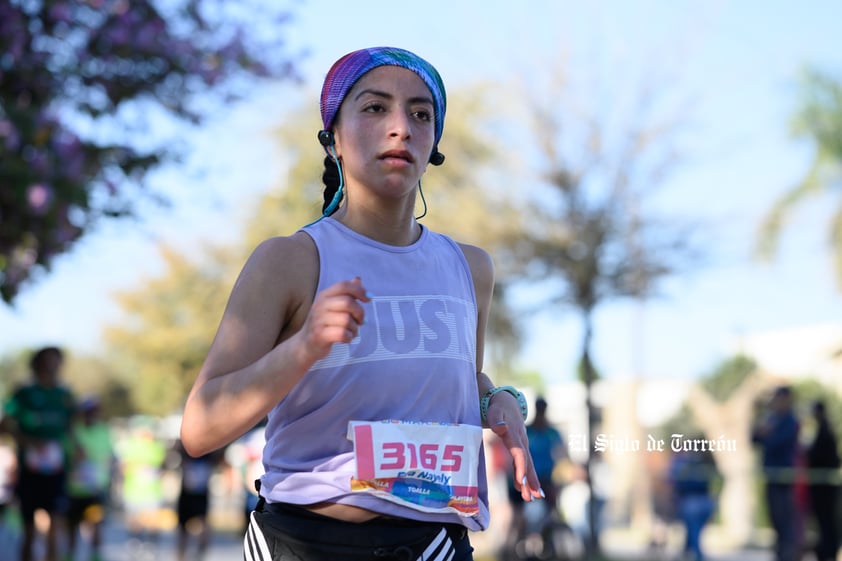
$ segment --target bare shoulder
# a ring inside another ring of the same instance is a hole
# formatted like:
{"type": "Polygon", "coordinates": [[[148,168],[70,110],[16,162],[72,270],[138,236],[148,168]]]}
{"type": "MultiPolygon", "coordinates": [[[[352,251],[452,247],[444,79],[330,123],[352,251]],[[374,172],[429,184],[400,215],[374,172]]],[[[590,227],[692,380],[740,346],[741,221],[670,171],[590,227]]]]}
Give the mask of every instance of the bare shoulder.
{"type": "Polygon", "coordinates": [[[477,246],[463,243],[458,243],[470,267],[475,283],[480,282],[489,282],[493,285],[494,277],[494,266],[493,261],[489,253],[485,250],[477,246]]]}
{"type": "Polygon", "coordinates": [[[229,305],[230,311],[239,312],[251,318],[250,322],[256,329],[269,329],[282,337],[284,331],[295,327],[299,322],[295,320],[303,310],[304,315],[313,298],[318,279],[318,252],[311,238],[301,231],[290,236],[274,237],[261,242],[254,250],[245,264],[233,289],[229,305]],[[263,317],[264,323],[254,321],[263,317]]]}
{"type": "Polygon", "coordinates": [[[311,238],[303,232],[298,232],[290,236],[280,236],[266,239],[257,246],[248,260],[244,269],[254,269],[254,272],[260,275],[267,275],[276,279],[278,274],[293,271],[298,272],[291,278],[310,277],[317,276],[318,270],[318,255],[316,247],[311,238]]]}

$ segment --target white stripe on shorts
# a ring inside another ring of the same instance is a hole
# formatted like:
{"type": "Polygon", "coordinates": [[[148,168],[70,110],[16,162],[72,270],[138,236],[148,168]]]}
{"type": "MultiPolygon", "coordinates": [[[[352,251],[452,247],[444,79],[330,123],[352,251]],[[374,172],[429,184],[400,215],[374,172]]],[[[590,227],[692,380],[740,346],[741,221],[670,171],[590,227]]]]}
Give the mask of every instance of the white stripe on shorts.
{"type": "Polygon", "coordinates": [[[254,511],[250,516],[250,521],[244,539],[244,561],[271,561],[272,557],[266,541],[259,526],[256,521],[254,511]]]}
{"type": "Polygon", "coordinates": [[[417,560],[418,561],[449,561],[455,556],[455,549],[447,533],[446,528],[443,528],[417,560]],[[429,557],[435,553],[436,557],[429,557]]]}

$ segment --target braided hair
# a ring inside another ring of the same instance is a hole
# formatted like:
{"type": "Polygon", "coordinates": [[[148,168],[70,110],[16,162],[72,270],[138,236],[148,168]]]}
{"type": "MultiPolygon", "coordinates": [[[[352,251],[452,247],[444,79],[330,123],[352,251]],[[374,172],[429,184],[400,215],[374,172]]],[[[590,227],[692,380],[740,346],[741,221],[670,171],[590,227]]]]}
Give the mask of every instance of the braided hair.
{"type": "MultiPolygon", "coordinates": [[[[340,179],[339,170],[333,158],[329,156],[325,156],[324,161],[324,170],[322,176],[322,180],[325,186],[323,197],[324,200],[322,210],[324,214],[328,209],[336,194],[340,184],[340,179]]],[[[338,204],[331,213],[335,212],[338,208],[338,204]]],[[[340,193],[340,202],[342,197],[340,193]]]]}

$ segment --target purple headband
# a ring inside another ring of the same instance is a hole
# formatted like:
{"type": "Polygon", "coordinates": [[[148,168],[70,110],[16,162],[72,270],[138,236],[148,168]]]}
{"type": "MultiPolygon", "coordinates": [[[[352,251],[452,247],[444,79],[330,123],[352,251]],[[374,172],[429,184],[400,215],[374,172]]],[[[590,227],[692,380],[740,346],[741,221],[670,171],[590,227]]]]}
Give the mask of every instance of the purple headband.
{"type": "Polygon", "coordinates": [[[415,72],[424,82],[431,92],[434,102],[434,112],[435,134],[433,153],[437,151],[438,144],[442,135],[446,108],[446,95],[444,85],[439,74],[431,64],[413,53],[402,49],[390,47],[375,47],[354,51],[344,56],[335,62],[327,74],[322,88],[320,106],[324,129],[331,130],[334,124],[336,116],[345,97],[356,82],[368,71],[381,66],[398,66],[415,72]]]}

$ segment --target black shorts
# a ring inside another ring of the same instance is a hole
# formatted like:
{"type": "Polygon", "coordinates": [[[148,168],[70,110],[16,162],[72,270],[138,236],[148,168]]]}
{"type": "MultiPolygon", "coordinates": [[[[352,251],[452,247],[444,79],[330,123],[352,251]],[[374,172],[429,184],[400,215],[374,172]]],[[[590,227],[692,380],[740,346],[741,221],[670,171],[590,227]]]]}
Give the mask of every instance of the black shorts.
{"type": "Polygon", "coordinates": [[[207,517],[209,506],[209,497],[207,492],[201,493],[193,493],[183,492],[178,496],[177,509],[178,525],[184,527],[188,521],[195,518],[199,518],[203,519],[207,517]]]}
{"type": "Polygon", "coordinates": [[[105,497],[101,494],[96,495],[80,496],[70,496],[68,505],[67,518],[70,523],[76,525],[86,520],[86,515],[92,507],[103,507],[105,503],[105,497]]]}
{"type": "Polygon", "coordinates": [[[467,529],[459,525],[429,523],[400,519],[378,518],[362,523],[347,522],[320,515],[293,505],[275,503],[259,505],[252,515],[244,540],[244,561],[414,561],[422,559],[426,561],[472,561],[473,557],[467,529]]]}
{"type": "Polygon", "coordinates": [[[24,522],[31,523],[34,519],[35,510],[42,509],[51,514],[66,514],[69,504],[66,492],[66,476],[65,472],[54,474],[42,474],[30,471],[24,467],[20,469],[16,486],[16,494],[18,498],[20,512],[24,522]]]}

